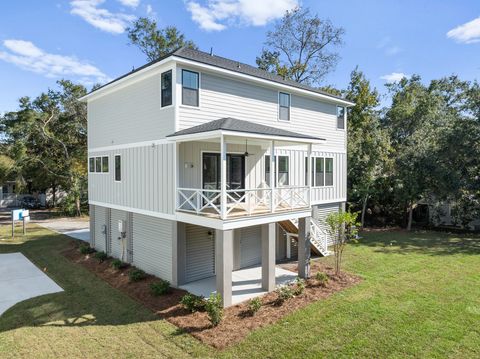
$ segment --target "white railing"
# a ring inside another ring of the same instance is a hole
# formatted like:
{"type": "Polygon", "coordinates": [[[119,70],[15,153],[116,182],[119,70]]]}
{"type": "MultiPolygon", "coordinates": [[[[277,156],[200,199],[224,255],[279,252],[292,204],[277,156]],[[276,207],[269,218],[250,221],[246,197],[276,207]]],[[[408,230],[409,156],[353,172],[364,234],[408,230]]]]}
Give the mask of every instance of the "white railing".
{"type": "MultiPolygon", "coordinates": [[[[262,214],[308,208],[310,204],[309,197],[310,195],[308,187],[281,187],[273,189],[269,188],[245,189],[229,189],[225,191],[226,207],[222,218],[260,215],[262,214]]],[[[178,200],[177,211],[188,212],[208,216],[218,216],[222,217],[222,199],[221,190],[211,189],[177,188],[177,194],[178,200]]]]}
{"type": "Polygon", "coordinates": [[[310,241],[323,255],[327,255],[329,254],[328,247],[328,236],[326,232],[322,229],[314,218],[311,218],[310,223],[311,223],[310,234],[310,241]]]}

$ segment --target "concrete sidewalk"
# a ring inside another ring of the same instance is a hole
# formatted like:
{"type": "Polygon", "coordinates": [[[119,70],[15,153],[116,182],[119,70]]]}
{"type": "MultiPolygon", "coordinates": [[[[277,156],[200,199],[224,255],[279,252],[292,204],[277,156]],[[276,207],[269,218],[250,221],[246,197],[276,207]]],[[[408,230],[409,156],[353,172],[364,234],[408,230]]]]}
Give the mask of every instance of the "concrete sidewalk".
{"type": "Polygon", "coordinates": [[[9,253],[7,254],[0,254],[0,315],[13,305],[27,299],[42,295],[54,293],[63,291],[63,289],[59,286],[21,253],[9,253]]]}

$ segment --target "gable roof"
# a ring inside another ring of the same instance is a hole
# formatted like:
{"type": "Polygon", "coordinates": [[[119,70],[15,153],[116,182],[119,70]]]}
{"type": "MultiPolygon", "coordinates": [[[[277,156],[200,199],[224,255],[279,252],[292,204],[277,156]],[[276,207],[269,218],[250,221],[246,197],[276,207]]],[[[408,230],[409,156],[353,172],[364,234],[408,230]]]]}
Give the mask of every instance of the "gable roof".
{"type": "Polygon", "coordinates": [[[228,117],[212,121],[173,133],[165,137],[173,137],[196,134],[221,130],[235,132],[247,133],[275,137],[295,138],[300,139],[307,140],[324,141],[325,139],[302,134],[273,127],[251,122],[228,117]]]}
{"type": "Polygon", "coordinates": [[[337,96],[313,87],[303,84],[297,82],[255,67],[250,65],[198,50],[186,47],[182,47],[166,55],[148,63],[105,84],[91,91],[87,96],[122,79],[147,68],[170,57],[175,57],[223,69],[273,82],[284,85],[319,94],[335,100],[352,103],[341,96],[337,96]]]}

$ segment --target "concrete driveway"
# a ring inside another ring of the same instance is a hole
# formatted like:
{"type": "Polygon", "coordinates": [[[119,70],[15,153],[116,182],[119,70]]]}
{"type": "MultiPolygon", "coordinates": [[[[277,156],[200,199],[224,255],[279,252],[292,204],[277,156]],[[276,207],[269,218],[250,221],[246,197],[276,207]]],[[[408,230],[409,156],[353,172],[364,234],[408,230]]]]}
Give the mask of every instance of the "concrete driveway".
{"type": "Polygon", "coordinates": [[[32,222],[39,224],[39,225],[58,233],[64,234],[73,238],[89,242],[90,231],[89,233],[89,222],[84,220],[80,220],[73,218],[50,218],[52,219],[32,220],[32,222]]]}
{"type": "Polygon", "coordinates": [[[4,313],[7,309],[16,304],[27,299],[42,295],[60,292],[64,290],[59,286],[43,272],[39,269],[21,253],[10,253],[6,254],[0,254],[0,315],[4,313]]]}

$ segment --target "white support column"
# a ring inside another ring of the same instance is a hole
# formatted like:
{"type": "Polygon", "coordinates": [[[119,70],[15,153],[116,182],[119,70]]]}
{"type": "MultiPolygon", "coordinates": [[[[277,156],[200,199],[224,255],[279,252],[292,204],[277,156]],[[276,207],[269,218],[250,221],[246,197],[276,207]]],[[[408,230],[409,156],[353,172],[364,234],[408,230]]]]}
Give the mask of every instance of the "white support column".
{"type": "Polygon", "coordinates": [[[312,199],[312,189],[311,191],[312,185],[312,144],[308,144],[307,157],[308,158],[307,165],[307,177],[308,197],[308,202],[310,206],[312,199]]]}
{"type": "Polygon", "coordinates": [[[233,242],[234,230],[216,230],[215,240],[216,248],[215,246],[216,268],[216,292],[222,296],[223,307],[229,307],[232,303],[232,281],[233,259],[233,242]]]}
{"type": "Polygon", "coordinates": [[[269,223],[261,226],[262,255],[262,289],[263,289],[269,292],[275,290],[275,253],[276,223],[269,223]]]}
{"type": "Polygon", "coordinates": [[[276,165],[275,150],[275,141],[271,141],[270,156],[270,182],[271,196],[270,203],[271,201],[270,207],[271,213],[275,212],[275,188],[276,172],[276,168],[275,163],[276,165]]]}
{"type": "Polygon", "coordinates": [[[299,218],[299,225],[298,248],[298,273],[299,277],[306,279],[310,277],[310,255],[311,251],[310,234],[310,217],[303,218],[299,218]]]}
{"type": "Polygon", "coordinates": [[[287,259],[291,259],[291,236],[288,232],[286,235],[286,257],[287,259]]]}
{"type": "Polygon", "coordinates": [[[221,139],[220,143],[221,147],[221,155],[220,159],[221,165],[221,187],[220,185],[221,193],[221,219],[225,219],[226,217],[227,204],[226,185],[226,177],[227,155],[227,145],[225,140],[224,135],[221,135],[221,139]]]}

